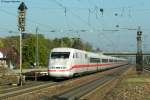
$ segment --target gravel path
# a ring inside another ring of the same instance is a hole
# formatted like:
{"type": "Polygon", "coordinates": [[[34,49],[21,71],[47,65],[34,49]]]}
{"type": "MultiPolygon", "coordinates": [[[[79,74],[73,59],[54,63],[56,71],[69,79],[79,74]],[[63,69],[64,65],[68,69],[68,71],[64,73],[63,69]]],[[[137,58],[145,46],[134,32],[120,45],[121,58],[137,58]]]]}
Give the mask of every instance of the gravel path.
{"type": "Polygon", "coordinates": [[[150,74],[142,73],[144,74],[138,75],[136,73],[134,69],[133,71],[126,76],[120,83],[121,84],[116,85],[118,86],[116,87],[109,93],[107,93],[109,94],[105,96],[103,100],[150,100],[150,74]]]}

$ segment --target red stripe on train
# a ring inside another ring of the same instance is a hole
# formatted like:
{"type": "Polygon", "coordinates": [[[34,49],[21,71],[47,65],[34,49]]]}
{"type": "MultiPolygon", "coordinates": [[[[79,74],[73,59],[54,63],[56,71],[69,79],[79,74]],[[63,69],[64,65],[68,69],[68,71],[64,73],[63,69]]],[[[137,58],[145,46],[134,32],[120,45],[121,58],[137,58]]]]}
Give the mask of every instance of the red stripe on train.
{"type": "Polygon", "coordinates": [[[70,71],[74,69],[81,68],[91,67],[104,66],[108,66],[113,64],[81,64],[79,65],[73,65],[70,69],[64,70],[48,70],[48,72],[61,72],[70,71]]]}

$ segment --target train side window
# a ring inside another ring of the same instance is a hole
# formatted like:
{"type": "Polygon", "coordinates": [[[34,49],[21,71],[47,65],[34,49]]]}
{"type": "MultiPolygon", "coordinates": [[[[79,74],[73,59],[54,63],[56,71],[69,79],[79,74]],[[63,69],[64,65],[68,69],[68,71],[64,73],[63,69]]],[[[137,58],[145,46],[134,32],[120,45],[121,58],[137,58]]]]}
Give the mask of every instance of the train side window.
{"type": "Polygon", "coordinates": [[[103,64],[104,63],[108,62],[108,59],[102,59],[103,64]]]}
{"type": "Polygon", "coordinates": [[[79,53],[74,53],[74,58],[79,58],[79,53]]]}
{"type": "Polygon", "coordinates": [[[100,61],[100,59],[98,58],[90,58],[90,63],[99,63],[100,61]]]}
{"type": "Polygon", "coordinates": [[[76,58],[78,58],[78,53],[76,53],[76,58]]]}
{"type": "Polygon", "coordinates": [[[85,59],[88,58],[86,53],[85,55],[85,59]]]}
{"type": "Polygon", "coordinates": [[[109,62],[113,62],[113,59],[109,59],[109,62]]]}
{"type": "Polygon", "coordinates": [[[76,58],[76,56],[74,52],[73,54],[73,58],[76,58]]]}

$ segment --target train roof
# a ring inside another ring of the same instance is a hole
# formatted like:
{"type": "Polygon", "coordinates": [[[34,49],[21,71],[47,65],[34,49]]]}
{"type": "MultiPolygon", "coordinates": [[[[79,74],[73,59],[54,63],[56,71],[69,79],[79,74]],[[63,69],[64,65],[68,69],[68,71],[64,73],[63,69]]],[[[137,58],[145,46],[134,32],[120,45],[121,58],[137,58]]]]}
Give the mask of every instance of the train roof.
{"type": "Polygon", "coordinates": [[[77,49],[71,48],[67,48],[62,47],[58,48],[54,48],[53,47],[52,52],[56,51],[54,52],[67,52],[76,51],[81,52],[85,52],[87,51],[77,49]]]}
{"type": "Polygon", "coordinates": [[[95,52],[90,52],[82,50],[71,48],[69,48],[65,47],[67,48],[61,47],[59,48],[53,48],[51,52],[69,52],[76,51],[86,53],[88,54],[92,57],[99,57],[105,59],[110,59],[123,60],[127,60],[123,58],[114,57],[101,54],[93,53],[95,52]]]}
{"type": "Polygon", "coordinates": [[[53,48],[52,51],[60,51],[58,52],[63,51],[61,52],[66,51],[70,51],[75,49],[71,48],[53,48]]]}

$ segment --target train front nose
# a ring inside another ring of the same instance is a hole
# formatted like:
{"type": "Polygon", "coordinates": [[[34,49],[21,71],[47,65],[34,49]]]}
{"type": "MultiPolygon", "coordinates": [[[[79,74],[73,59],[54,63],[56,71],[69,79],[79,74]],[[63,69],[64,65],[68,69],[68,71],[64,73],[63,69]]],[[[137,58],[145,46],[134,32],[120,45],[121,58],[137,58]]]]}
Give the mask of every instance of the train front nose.
{"type": "Polygon", "coordinates": [[[50,76],[53,77],[60,78],[65,77],[69,77],[70,75],[70,71],[65,69],[58,69],[60,70],[56,69],[58,70],[54,69],[49,69],[48,71],[50,76]]]}
{"type": "Polygon", "coordinates": [[[64,62],[59,61],[59,64],[57,63],[58,64],[54,63],[49,66],[49,70],[48,71],[50,76],[53,77],[59,77],[57,78],[62,77],[69,77],[70,73],[70,71],[67,66],[66,63],[67,62],[62,61],[64,62]]]}

